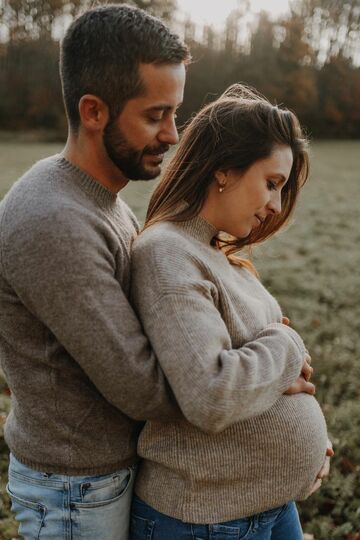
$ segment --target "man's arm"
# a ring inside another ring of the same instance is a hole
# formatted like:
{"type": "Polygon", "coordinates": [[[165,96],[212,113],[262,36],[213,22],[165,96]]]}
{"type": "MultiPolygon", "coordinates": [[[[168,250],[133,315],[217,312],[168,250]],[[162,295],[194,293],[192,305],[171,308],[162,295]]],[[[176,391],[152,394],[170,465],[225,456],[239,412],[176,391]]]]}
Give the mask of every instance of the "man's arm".
{"type": "Polygon", "coordinates": [[[7,278],[23,305],[53,333],[59,342],[81,367],[106,400],[134,419],[143,420],[152,418],[167,419],[180,414],[171,391],[143,332],[140,324],[116,278],[116,263],[112,247],[104,239],[101,228],[96,226],[96,216],[88,218],[95,221],[92,227],[84,222],[87,218],[74,211],[59,212],[41,222],[41,217],[32,218],[23,230],[14,232],[3,244],[3,264],[7,278]]]}

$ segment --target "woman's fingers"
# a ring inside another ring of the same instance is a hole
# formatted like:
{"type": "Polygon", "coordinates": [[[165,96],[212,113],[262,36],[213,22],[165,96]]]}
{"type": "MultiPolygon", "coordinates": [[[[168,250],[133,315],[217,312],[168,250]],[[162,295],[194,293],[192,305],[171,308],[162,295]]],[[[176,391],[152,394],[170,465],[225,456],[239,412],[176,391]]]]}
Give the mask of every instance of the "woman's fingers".
{"type": "Polygon", "coordinates": [[[313,369],[307,361],[305,361],[302,368],[302,372],[301,373],[305,380],[308,381],[309,381],[312,375],[314,370],[313,369]]]}
{"type": "Polygon", "coordinates": [[[311,490],[310,495],[311,495],[317,491],[321,486],[322,484],[322,480],[318,478],[317,478],[311,490]]]}
{"type": "Polygon", "coordinates": [[[322,480],[323,479],[329,475],[330,469],[330,458],[334,456],[334,452],[333,450],[331,441],[328,438],[328,445],[326,451],[326,455],[323,467],[322,467],[317,476],[317,478],[322,480]]]}
{"type": "Polygon", "coordinates": [[[315,385],[307,381],[306,381],[302,375],[300,375],[296,381],[284,392],[287,395],[291,395],[303,392],[313,395],[315,394],[315,385]]]}
{"type": "Polygon", "coordinates": [[[322,468],[319,472],[317,476],[317,479],[321,479],[321,480],[328,476],[330,471],[330,457],[326,457],[325,462],[322,468]]]}
{"type": "Polygon", "coordinates": [[[313,395],[315,394],[315,385],[309,382],[311,377],[313,373],[313,369],[310,364],[311,362],[311,357],[307,352],[305,355],[301,373],[297,380],[295,381],[285,393],[286,394],[290,395],[303,392],[313,395]]]}

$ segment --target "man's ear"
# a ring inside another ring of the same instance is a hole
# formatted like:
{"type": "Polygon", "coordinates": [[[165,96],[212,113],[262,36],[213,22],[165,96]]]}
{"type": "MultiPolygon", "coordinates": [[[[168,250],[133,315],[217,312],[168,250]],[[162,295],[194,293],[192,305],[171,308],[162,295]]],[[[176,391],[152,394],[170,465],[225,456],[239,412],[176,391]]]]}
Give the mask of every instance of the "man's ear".
{"type": "Polygon", "coordinates": [[[92,131],[96,131],[103,130],[107,124],[109,119],[109,115],[108,106],[98,97],[91,94],[87,94],[82,96],[79,102],[79,112],[81,123],[85,128],[92,131]]]}

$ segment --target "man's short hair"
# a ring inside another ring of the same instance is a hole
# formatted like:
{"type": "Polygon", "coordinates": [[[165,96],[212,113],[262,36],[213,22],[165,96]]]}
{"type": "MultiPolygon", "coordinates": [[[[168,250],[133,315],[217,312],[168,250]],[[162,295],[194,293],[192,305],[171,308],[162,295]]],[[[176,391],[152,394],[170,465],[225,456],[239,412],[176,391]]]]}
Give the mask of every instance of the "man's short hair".
{"type": "Polygon", "coordinates": [[[65,107],[71,128],[76,132],[80,124],[78,105],[82,95],[93,94],[102,99],[108,106],[111,120],[116,118],[127,101],[140,93],[143,89],[139,74],[140,63],[168,64],[187,63],[191,59],[187,46],[158,19],[135,7],[124,4],[111,4],[97,7],[84,13],[71,24],[61,44],[60,59],[60,73],[65,107]]]}

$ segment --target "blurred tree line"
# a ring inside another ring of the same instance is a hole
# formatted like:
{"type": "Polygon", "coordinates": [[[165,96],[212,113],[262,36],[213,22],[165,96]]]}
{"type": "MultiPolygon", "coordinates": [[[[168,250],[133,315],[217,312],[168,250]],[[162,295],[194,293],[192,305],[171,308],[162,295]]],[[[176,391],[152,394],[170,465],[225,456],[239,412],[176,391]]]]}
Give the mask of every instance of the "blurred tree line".
{"type": "MultiPolygon", "coordinates": [[[[180,123],[185,120],[202,105],[234,82],[241,81],[253,85],[273,101],[284,104],[295,110],[312,135],[319,137],[344,138],[360,138],[360,0],[292,0],[289,14],[274,21],[265,11],[256,18],[248,18],[250,0],[238,0],[237,7],[228,17],[223,32],[216,32],[212,26],[204,26],[201,37],[191,18],[179,24],[176,0],[127,0],[162,18],[184,36],[192,51],[193,62],[190,67],[184,103],[180,111],[180,123]]],[[[74,16],[93,4],[93,0],[0,0],[0,29],[6,29],[7,39],[0,43],[0,130],[33,130],[44,128],[63,136],[66,130],[58,71],[58,37],[74,16]]]]}

